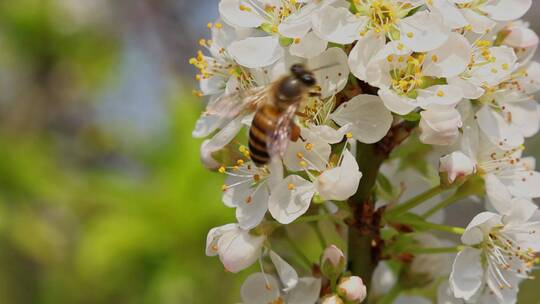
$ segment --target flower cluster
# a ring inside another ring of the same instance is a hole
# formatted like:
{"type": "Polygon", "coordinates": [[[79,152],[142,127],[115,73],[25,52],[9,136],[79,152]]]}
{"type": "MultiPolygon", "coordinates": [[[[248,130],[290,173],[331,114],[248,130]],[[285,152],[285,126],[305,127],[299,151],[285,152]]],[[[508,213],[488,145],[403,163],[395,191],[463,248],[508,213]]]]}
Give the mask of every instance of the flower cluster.
{"type": "Polygon", "coordinates": [[[540,249],[540,213],[532,199],[540,197],[540,173],[535,171],[535,158],[523,156],[525,140],[540,130],[540,107],[533,97],[540,89],[540,64],[532,60],[540,39],[525,22],[519,20],[533,4],[529,0],[223,0],[219,2],[220,19],[208,24],[212,38],[198,41],[204,49],[189,61],[198,69],[199,90],[194,94],[209,97],[208,105],[198,121],[192,136],[206,139],[200,147],[204,165],[227,176],[222,188],[224,205],[235,209],[237,222],[212,229],[207,236],[207,256],[218,256],[228,272],[239,272],[258,262],[260,272],[250,275],[240,290],[243,303],[359,303],[367,297],[363,279],[369,283],[370,301],[389,303],[408,290],[442,282],[436,279],[444,275],[450,279],[439,287],[440,303],[515,303],[520,281],[531,277],[540,249]],[[331,223],[348,243],[349,261],[362,260],[353,238],[368,239],[371,249],[363,259],[376,262],[387,260],[401,267],[388,267],[388,262],[380,262],[375,273],[361,279],[356,268],[346,269],[345,255],[335,246],[327,248],[321,261],[308,260],[288,235],[290,230],[309,223],[320,234],[321,222],[331,223]],[[299,104],[288,117],[276,103],[289,92],[276,85],[293,76],[291,67],[303,66],[316,80],[316,86],[303,88],[294,101],[299,104]],[[472,216],[466,229],[444,224],[444,208],[456,202],[485,201],[485,211],[472,216]],[[461,235],[460,246],[429,233],[431,229],[461,235]],[[286,121],[288,125],[278,153],[272,147],[278,139],[271,132],[286,121]],[[295,256],[291,252],[300,255],[306,276],[301,278],[287,260],[295,256]],[[269,134],[252,127],[262,114],[269,134]],[[253,149],[271,159],[265,164],[254,157],[253,149]]]}

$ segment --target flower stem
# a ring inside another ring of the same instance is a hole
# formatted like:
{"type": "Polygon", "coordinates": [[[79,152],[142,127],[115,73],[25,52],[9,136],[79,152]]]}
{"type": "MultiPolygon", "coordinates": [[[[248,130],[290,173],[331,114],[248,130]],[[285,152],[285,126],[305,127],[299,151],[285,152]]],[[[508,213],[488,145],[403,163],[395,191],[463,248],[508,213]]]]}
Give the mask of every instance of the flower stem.
{"type": "Polygon", "coordinates": [[[318,221],[327,219],[331,216],[327,214],[321,214],[319,215],[310,215],[301,217],[294,221],[293,224],[300,223],[307,223],[318,222],[318,221]]]}
{"type": "Polygon", "coordinates": [[[468,194],[458,193],[456,192],[451,196],[445,199],[433,207],[423,214],[422,213],[422,218],[426,219],[430,217],[439,211],[466,197],[468,196],[468,194]]]}
{"type": "Polygon", "coordinates": [[[465,232],[464,228],[445,225],[438,224],[429,222],[419,219],[404,218],[391,222],[395,223],[406,224],[418,229],[427,229],[436,230],[449,233],[461,235],[465,232]]]}
{"type": "Polygon", "coordinates": [[[327,243],[323,234],[317,222],[312,222],[311,225],[312,226],[317,237],[323,250],[327,247],[327,243]]]}
{"type": "Polygon", "coordinates": [[[434,187],[412,198],[404,203],[397,206],[393,208],[386,212],[385,218],[389,219],[390,218],[394,218],[420,205],[426,201],[446,190],[446,188],[441,184],[434,187]]]}
{"type": "Polygon", "coordinates": [[[403,251],[405,252],[415,254],[433,254],[452,253],[456,253],[462,250],[464,246],[455,246],[451,247],[445,247],[425,248],[411,248],[403,251]]]}

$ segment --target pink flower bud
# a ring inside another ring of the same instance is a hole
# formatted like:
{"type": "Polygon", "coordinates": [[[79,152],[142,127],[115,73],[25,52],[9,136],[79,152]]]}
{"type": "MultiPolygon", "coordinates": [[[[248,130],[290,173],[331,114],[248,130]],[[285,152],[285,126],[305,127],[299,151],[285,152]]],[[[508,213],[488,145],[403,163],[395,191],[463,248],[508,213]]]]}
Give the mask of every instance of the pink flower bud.
{"type": "Polygon", "coordinates": [[[456,179],[462,178],[472,174],[476,172],[475,166],[471,159],[461,152],[457,151],[443,157],[440,160],[439,172],[441,173],[441,177],[444,177],[442,181],[443,183],[452,184],[456,181],[456,179]]]}
{"type": "Polygon", "coordinates": [[[363,301],[367,295],[367,290],[361,278],[357,276],[352,276],[350,277],[343,277],[340,281],[338,287],[338,291],[339,295],[349,302],[359,303],[363,301]]]}
{"type": "Polygon", "coordinates": [[[322,299],[322,300],[321,304],[344,304],[343,300],[337,295],[329,295],[322,299]]]}
{"type": "Polygon", "coordinates": [[[343,253],[339,248],[334,245],[331,245],[324,250],[321,260],[321,271],[327,278],[332,279],[336,279],[344,271],[346,262],[345,257],[343,253]]]}

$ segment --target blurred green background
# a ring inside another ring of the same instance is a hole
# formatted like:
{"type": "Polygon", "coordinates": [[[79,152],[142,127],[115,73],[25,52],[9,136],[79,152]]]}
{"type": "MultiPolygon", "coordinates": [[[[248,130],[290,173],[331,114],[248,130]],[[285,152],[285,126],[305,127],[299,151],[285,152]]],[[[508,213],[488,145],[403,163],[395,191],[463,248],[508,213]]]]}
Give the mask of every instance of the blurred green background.
{"type": "MultiPolygon", "coordinates": [[[[191,131],[203,105],[201,101],[190,96],[194,83],[191,68],[186,65],[198,39],[206,35],[205,24],[217,15],[217,1],[146,0],[2,0],[0,4],[0,304],[57,303],[234,303],[238,301],[239,285],[247,273],[236,275],[226,273],[218,260],[204,256],[204,244],[207,231],[212,227],[235,221],[233,211],[224,207],[219,199],[222,176],[204,171],[198,156],[200,141],[191,138],[191,131]]],[[[535,297],[524,298],[521,303],[540,303],[535,297]]]]}

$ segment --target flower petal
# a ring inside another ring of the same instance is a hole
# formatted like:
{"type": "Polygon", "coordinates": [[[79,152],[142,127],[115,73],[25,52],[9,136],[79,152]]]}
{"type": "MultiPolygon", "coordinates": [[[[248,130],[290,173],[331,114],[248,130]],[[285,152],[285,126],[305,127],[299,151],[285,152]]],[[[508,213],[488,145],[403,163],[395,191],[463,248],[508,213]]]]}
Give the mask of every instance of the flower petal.
{"type": "Polygon", "coordinates": [[[292,289],[295,288],[299,280],[298,275],[294,268],[273,251],[270,251],[270,257],[275,267],[281,281],[284,286],[284,292],[288,292],[292,289]]]}
{"type": "Polygon", "coordinates": [[[329,117],[340,126],[349,126],[349,130],[355,139],[363,143],[371,144],[379,141],[387,134],[393,121],[393,117],[391,113],[385,106],[379,97],[372,95],[359,95],[340,105],[329,117]]]}
{"type": "Polygon", "coordinates": [[[328,43],[327,41],[320,38],[313,32],[310,32],[306,35],[297,43],[296,42],[291,45],[289,49],[291,55],[309,59],[315,57],[319,55],[326,50],[328,43]]]}
{"type": "Polygon", "coordinates": [[[482,212],[474,217],[466,228],[464,233],[461,237],[462,242],[467,245],[474,245],[478,244],[482,242],[484,238],[484,232],[489,230],[496,225],[501,224],[501,216],[497,214],[490,212],[482,212]]]}
{"type": "Polygon", "coordinates": [[[274,36],[267,36],[265,37],[252,37],[233,42],[228,49],[229,54],[233,57],[236,62],[241,65],[248,68],[256,68],[269,66],[277,61],[284,56],[284,50],[279,43],[279,38],[274,36]]]}
{"type": "Polygon", "coordinates": [[[319,69],[314,72],[315,76],[318,81],[321,88],[321,98],[326,98],[336,94],[342,90],[347,84],[349,72],[347,54],[340,48],[333,47],[335,48],[330,48],[319,55],[309,60],[309,67],[313,69],[319,69]]]}
{"type": "Polygon", "coordinates": [[[361,80],[367,81],[367,77],[366,72],[368,64],[373,57],[377,54],[377,52],[383,48],[386,42],[384,36],[369,32],[368,34],[360,38],[355,45],[351,51],[349,55],[349,60],[348,60],[350,69],[353,74],[354,75],[361,80]]]}
{"type": "Polygon", "coordinates": [[[507,215],[510,211],[512,207],[511,204],[512,197],[506,186],[500,181],[498,177],[492,174],[489,174],[484,177],[487,197],[489,202],[495,209],[499,214],[503,215],[507,215]]]}
{"type": "Polygon", "coordinates": [[[450,29],[444,25],[442,18],[439,14],[434,13],[430,13],[426,11],[420,11],[409,17],[402,20],[399,26],[400,28],[400,41],[412,50],[416,52],[424,52],[433,50],[443,45],[448,38],[450,33],[450,29]]]}
{"type": "Polygon", "coordinates": [[[332,200],[343,201],[354,195],[358,188],[359,182],[362,176],[355,158],[348,150],[345,150],[343,156],[342,164],[338,167],[325,171],[316,179],[314,184],[320,197],[324,200],[332,200]]]}
{"type": "Polygon", "coordinates": [[[483,284],[484,271],[482,267],[481,256],[482,251],[478,249],[468,247],[458,253],[452,267],[452,272],[450,276],[450,285],[456,298],[461,298],[467,301],[471,299],[480,289],[483,284]]]}
{"type": "Polygon", "coordinates": [[[262,16],[256,13],[258,11],[248,1],[240,0],[221,0],[219,4],[219,12],[222,19],[227,23],[234,27],[242,27],[255,28],[259,26],[266,21],[262,16]],[[241,6],[247,9],[240,9],[241,6]]]}
{"type": "Polygon", "coordinates": [[[218,241],[217,245],[220,259],[225,268],[228,271],[236,273],[252,265],[260,257],[262,246],[266,238],[263,236],[253,236],[246,230],[239,229],[236,231],[225,232],[222,237],[218,241]]]}
{"type": "Polygon", "coordinates": [[[322,8],[313,14],[312,24],[313,22],[313,31],[321,38],[330,42],[342,44],[349,44],[358,39],[361,25],[366,21],[353,15],[347,8],[341,7],[336,7],[328,5],[322,8]]]}
{"type": "Polygon", "coordinates": [[[499,1],[489,2],[485,5],[480,7],[481,10],[489,15],[489,17],[497,21],[510,21],[518,19],[524,15],[531,7],[532,3],[532,0],[497,0],[499,1]]]}
{"type": "Polygon", "coordinates": [[[279,222],[283,224],[289,224],[305,213],[308,209],[315,193],[315,189],[312,183],[296,175],[291,175],[286,178],[271,191],[271,195],[269,201],[269,210],[273,217],[279,222]]]}
{"type": "Polygon", "coordinates": [[[270,303],[274,303],[280,298],[280,294],[279,285],[276,279],[272,276],[261,273],[255,273],[250,275],[243,284],[240,291],[243,304],[253,304],[270,303]]]}
{"type": "Polygon", "coordinates": [[[442,46],[427,54],[425,63],[424,74],[429,76],[449,78],[454,77],[462,73],[466,68],[470,61],[472,53],[472,47],[465,37],[456,33],[451,33],[447,41],[442,46]]]}
{"type": "Polygon", "coordinates": [[[321,288],[321,279],[309,277],[305,277],[299,279],[298,283],[294,289],[289,292],[286,298],[286,303],[303,304],[311,304],[316,303],[319,297],[320,292],[321,288]]]}
{"type": "Polygon", "coordinates": [[[498,113],[493,110],[487,105],[485,105],[476,114],[478,124],[480,128],[493,144],[497,145],[504,149],[507,149],[519,146],[524,143],[524,138],[521,132],[514,126],[510,124],[498,113]]]}
{"type": "Polygon", "coordinates": [[[401,96],[397,95],[394,91],[387,89],[381,89],[377,92],[386,107],[393,112],[400,115],[405,115],[413,111],[417,106],[414,99],[409,98],[405,96],[401,96]]]}

